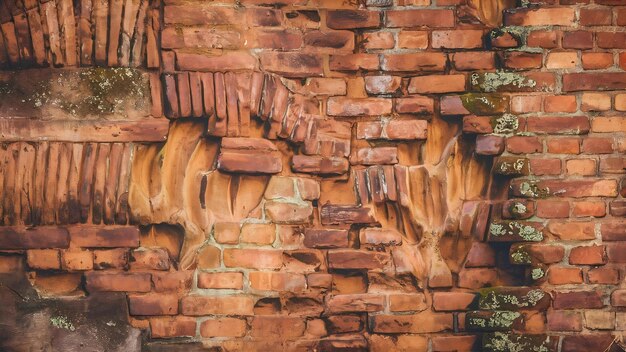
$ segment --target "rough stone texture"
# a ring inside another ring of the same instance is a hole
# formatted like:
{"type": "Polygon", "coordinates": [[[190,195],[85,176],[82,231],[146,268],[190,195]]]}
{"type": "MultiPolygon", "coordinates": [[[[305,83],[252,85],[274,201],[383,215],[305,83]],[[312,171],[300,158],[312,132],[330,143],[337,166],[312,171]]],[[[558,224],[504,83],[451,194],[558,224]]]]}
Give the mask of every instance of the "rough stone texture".
{"type": "Polygon", "coordinates": [[[362,1],[250,0],[216,2],[112,0],[96,1],[0,1],[0,293],[5,303],[0,310],[0,350],[253,351],[309,350],[436,351],[620,351],[626,302],[622,281],[626,259],[625,204],[626,60],[624,1],[616,0],[366,0],[362,1]]]}

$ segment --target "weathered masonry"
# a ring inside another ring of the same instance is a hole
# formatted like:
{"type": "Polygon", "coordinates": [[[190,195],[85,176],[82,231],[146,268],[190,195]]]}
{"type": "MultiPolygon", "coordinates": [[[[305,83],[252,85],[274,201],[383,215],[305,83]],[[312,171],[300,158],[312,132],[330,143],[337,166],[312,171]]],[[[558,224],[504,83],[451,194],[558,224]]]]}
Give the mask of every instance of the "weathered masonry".
{"type": "Polygon", "coordinates": [[[0,0],[0,351],[424,351],[583,352],[625,350],[626,309],[626,0],[0,0]]]}

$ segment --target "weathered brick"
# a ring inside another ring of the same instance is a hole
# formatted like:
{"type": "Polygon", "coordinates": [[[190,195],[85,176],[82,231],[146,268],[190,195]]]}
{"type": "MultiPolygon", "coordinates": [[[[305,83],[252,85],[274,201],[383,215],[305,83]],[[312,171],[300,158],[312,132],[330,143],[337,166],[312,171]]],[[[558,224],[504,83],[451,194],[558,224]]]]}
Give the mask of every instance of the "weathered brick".
{"type": "Polygon", "coordinates": [[[553,307],[556,309],[579,309],[584,308],[591,309],[604,307],[602,295],[599,291],[579,291],[563,292],[557,291],[553,293],[553,307]]]}
{"type": "Polygon", "coordinates": [[[300,77],[321,76],[323,72],[322,59],[319,54],[314,54],[294,52],[264,52],[260,54],[260,59],[261,67],[267,71],[279,74],[288,77],[300,77]]]}
{"type": "Polygon", "coordinates": [[[128,297],[129,301],[130,313],[132,315],[174,315],[178,314],[178,297],[175,295],[154,294],[140,295],[133,294],[128,297]]]}
{"type": "Polygon", "coordinates": [[[330,268],[335,269],[382,269],[387,265],[390,259],[389,254],[382,252],[363,251],[351,250],[331,250],[328,254],[328,259],[330,268]]]}
{"type": "Polygon", "coordinates": [[[200,335],[205,338],[222,337],[241,337],[245,335],[247,328],[246,320],[237,318],[225,317],[214,318],[203,321],[200,325],[200,335]]]}
{"type": "Polygon", "coordinates": [[[147,292],[151,290],[151,275],[147,273],[108,272],[98,272],[93,271],[85,273],[87,290],[91,292],[98,291],[116,291],[139,292],[147,292]]]}
{"type": "Polygon", "coordinates": [[[416,10],[395,10],[387,11],[386,16],[386,27],[415,27],[426,26],[432,28],[440,28],[453,27],[455,23],[454,14],[452,10],[436,9],[420,9],[416,10]]]}
{"type": "Polygon", "coordinates": [[[243,274],[240,272],[206,272],[204,273],[199,273],[197,281],[198,288],[215,289],[243,289],[243,274]]]}
{"type": "Polygon", "coordinates": [[[219,314],[220,315],[253,315],[254,302],[252,297],[246,296],[186,296],[181,299],[181,313],[185,315],[195,316],[219,314]]]}
{"type": "Polygon", "coordinates": [[[462,30],[440,31],[432,31],[432,41],[431,46],[434,48],[461,49],[468,49],[481,48],[483,45],[483,30],[462,30]]]}
{"type": "Polygon", "coordinates": [[[174,317],[163,317],[153,318],[149,319],[150,325],[151,338],[161,338],[184,337],[192,337],[196,335],[196,320],[195,318],[180,316],[174,317]]]}
{"type": "Polygon", "coordinates": [[[376,11],[352,10],[329,10],[326,15],[327,27],[334,29],[345,29],[368,28],[375,28],[380,26],[381,20],[380,12],[376,11]]]}
{"type": "Polygon", "coordinates": [[[67,248],[70,242],[70,238],[66,229],[59,227],[36,227],[30,228],[5,226],[0,228],[0,249],[34,249],[57,248],[67,248]]]}

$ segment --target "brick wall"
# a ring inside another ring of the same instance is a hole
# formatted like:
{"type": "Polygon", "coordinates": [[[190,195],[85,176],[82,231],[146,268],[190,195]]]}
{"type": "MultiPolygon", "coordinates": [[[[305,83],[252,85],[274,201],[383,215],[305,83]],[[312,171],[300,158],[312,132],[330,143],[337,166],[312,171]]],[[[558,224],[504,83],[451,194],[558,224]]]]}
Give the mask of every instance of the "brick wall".
{"type": "Polygon", "coordinates": [[[428,0],[285,0],[193,1],[85,0],[15,1],[0,2],[0,273],[28,276],[40,296],[81,300],[84,295],[124,293],[131,325],[143,331],[143,350],[216,348],[221,350],[513,351],[620,351],[626,323],[626,269],[626,156],[626,2],[622,0],[530,0],[526,1],[428,0]]]}

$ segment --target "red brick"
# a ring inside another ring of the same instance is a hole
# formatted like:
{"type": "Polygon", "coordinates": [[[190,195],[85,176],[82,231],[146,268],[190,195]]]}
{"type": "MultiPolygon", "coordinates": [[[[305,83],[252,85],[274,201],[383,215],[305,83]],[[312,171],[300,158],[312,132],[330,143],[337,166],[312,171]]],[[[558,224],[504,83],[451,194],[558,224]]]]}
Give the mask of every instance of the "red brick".
{"type": "Polygon", "coordinates": [[[597,173],[597,168],[595,160],[591,159],[572,159],[566,161],[566,165],[567,173],[570,175],[593,176],[597,173]]]}
{"type": "Polygon", "coordinates": [[[129,255],[129,250],[125,248],[115,248],[117,249],[101,250],[93,250],[94,258],[94,269],[125,269],[128,267],[129,255]]]}
{"type": "MultiPolygon", "coordinates": [[[[537,183],[538,190],[549,190],[554,196],[579,198],[586,197],[615,197],[617,194],[617,181],[609,179],[593,179],[561,180],[554,179],[550,180],[542,180],[537,183]]],[[[525,196],[519,190],[519,186],[524,181],[517,179],[512,181],[512,194],[519,196],[525,196]]]]}
{"type": "Polygon", "coordinates": [[[579,21],[581,25],[586,26],[602,26],[611,25],[612,17],[612,13],[610,8],[581,8],[579,21]]]}
{"type": "Polygon", "coordinates": [[[394,230],[389,229],[375,228],[364,228],[359,231],[359,241],[362,246],[369,245],[398,245],[402,243],[402,234],[394,230]]]}
{"type": "Polygon", "coordinates": [[[454,63],[454,67],[458,70],[489,70],[495,68],[495,56],[493,52],[460,52],[452,54],[452,60],[454,63]]]}
{"type": "Polygon", "coordinates": [[[429,307],[425,295],[422,293],[415,293],[411,294],[393,294],[389,295],[389,310],[393,312],[422,311],[429,307]]]}
{"type": "Polygon", "coordinates": [[[5,226],[0,228],[0,249],[34,249],[57,248],[67,248],[70,242],[70,238],[66,229],[58,227],[47,227],[45,226],[29,228],[19,227],[5,226]]]}
{"type": "Polygon", "coordinates": [[[578,56],[576,52],[552,52],[547,55],[546,61],[546,68],[551,69],[571,69],[575,68],[578,62],[578,56]]]}
{"type": "Polygon", "coordinates": [[[547,142],[548,153],[561,154],[576,154],[580,153],[580,142],[579,138],[571,137],[567,137],[563,138],[550,138],[547,142]]]}
{"type": "Polygon", "coordinates": [[[475,336],[436,336],[431,339],[433,352],[447,352],[451,351],[464,352],[474,351],[476,348],[476,343],[479,339],[475,336]]]}
{"type": "Polygon", "coordinates": [[[576,352],[599,351],[603,351],[608,350],[610,345],[614,342],[614,337],[609,334],[576,334],[578,335],[565,336],[562,341],[561,352],[576,352]]]}
{"type": "Polygon", "coordinates": [[[281,267],[283,263],[282,258],[282,250],[276,250],[250,249],[226,248],[223,253],[224,261],[224,265],[228,267],[238,267],[256,269],[277,269],[281,267]]]}
{"type": "Polygon", "coordinates": [[[464,288],[476,289],[487,286],[491,286],[495,284],[497,280],[497,272],[495,269],[483,268],[479,268],[477,269],[466,269],[462,270],[459,274],[459,279],[458,286],[464,288]]]}
{"type": "Polygon", "coordinates": [[[215,289],[243,289],[243,274],[240,272],[202,272],[198,274],[197,284],[198,288],[215,289]]]}
{"type": "Polygon", "coordinates": [[[358,53],[358,54],[335,55],[331,55],[329,61],[329,68],[334,71],[346,71],[369,70],[378,70],[380,67],[379,56],[375,54],[358,53]]]}
{"type": "Polygon", "coordinates": [[[398,33],[398,47],[406,49],[427,49],[429,41],[429,36],[427,31],[415,31],[403,30],[398,33]]]}
{"type": "Polygon", "coordinates": [[[544,112],[575,112],[577,109],[577,105],[576,96],[572,95],[564,95],[560,96],[544,96],[544,112]]]}
{"type": "MultiPolygon", "coordinates": [[[[268,245],[272,244],[275,240],[276,236],[276,226],[272,224],[247,223],[242,225],[240,234],[242,243],[246,243],[258,245],[268,245]]],[[[267,196],[267,190],[266,193],[267,196]]]]}
{"type": "Polygon", "coordinates": [[[216,314],[221,315],[253,315],[254,302],[252,297],[246,296],[187,296],[182,298],[181,303],[181,313],[185,315],[197,316],[206,315],[212,315],[216,314]]]}
{"type": "Polygon", "coordinates": [[[179,70],[192,71],[212,72],[220,70],[251,70],[255,68],[257,63],[256,58],[245,52],[227,52],[220,56],[208,56],[201,54],[178,52],[176,56],[176,65],[179,70]]]}
{"type": "Polygon", "coordinates": [[[304,36],[304,44],[309,47],[309,50],[313,50],[317,52],[328,52],[330,53],[353,52],[355,45],[355,36],[353,32],[349,31],[309,31],[304,36]]]}
{"type": "Polygon", "coordinates": [[[563,33],[562,44],[563,48],[572,49],[589,49],[593,47],[593,36],[592,32],[582,31],[569,31],[563,33]]]}
{"type": "Polygon", "coordinates": [[[27,262],[29,267],[34,269],[47,270],[53,269],[52,270],[61,268],[60,261],[60,255],[59,250],[53,249],[41,249],[39,250],[35,249],[33,250],[27,250],[27,262]]]}
{"type": "Polygon", "coordinates": [[[541,68],[543,60],[543,55],[541,54],[521,52],[503,52],[501,58],[503,63],[506,68],[523,70],[526,69],[541,68]]]}
{"type": "Polygon", "coordinates": [[[179,271],[175,272],[154,272],[152,275],[152,280],[155,292],[183,292],[189,290],[191,287],[193,272],[191,271],[179,271]]]}
{"type": "Polygon", "coordinates": [[[563,91],[570,92],[570,91],[597,90],[615,90],[626,89],[626,73],[617,73],[613,72],[611,73],[569,73],[563,75],[563,91]]]}
{"type": "Polygon", "coordinates": [[[70,271],[76,271],[93,270],[93,252],[86,250],[68,250],[62,252],[62,256],[63,268],[70,271]]]}
{"type": "Polygon", "coordinates": [[[375,312],[384,310],[385,301],[384,296],[371,294],[354,294],[350,295],[336,295],[327,299],[326,304],[326,308],[331,314],[351,312],[375,312]]]}
{"type": "MultiPolygon", "coordinates": [[[[413,96],[405,98],[399,98],[395,99],[395,108],[396,112],[400,113],[423,114],[432,114],[434,110],[434,102],[432,98],[419,96],[413,96]]],[[[401,134],[405,135],[410,133],[408,133],[404,130],[401,134]]]]}
{"type": "Polygon", "coordinates": [[[395,10],[387,11],[386,16],[386,27],[415,27],[426,26],[430,28],[438,28],[453,27],[455,23],[454,14],[453,10],[436,9],[438,10],[432,9],[405,10],[395,10]]]}
{"type": "Polygon", "coordinates": [[[505,145],[505,141],[504,137],[500,136],[490,135],[478,135],[476,139],[476,145],[475,150],[476,154],[481,155],[498,155],[504,152],[505,145]]]}
{"type": "Polygon", "coordinates": [[[428,94],[462,92],[466,90],[466,84],[465,75],[437,75],[413,77],[410,81],[408,88],[409,93],[428,94]]]}
{"type": "Polygon", "coordinates": [[[329,10],[326,15],[327,27],[334,29],[345,29],[368,28],[375,28],[380,26],[380,20],[381,16],[380,12],[376,11],[350,10],[329,10]]]}
{"type": "Polygon", "coordinates": [[[596,40],[598,48],[603,48],[614,49],[612,48],[626,49],[626,33],[620,32],[597,32],[596,35],[596,40]]]}
{"type": "Polygon", "coordinates": [[[604,305],[601,293],[597,291],[582,291],[560,292],[553,292],[553,307],[556,309],[592,309],[605,307],[604,305]]]}
{"type": "Polygon", "coordinates": [[[589,70],[602,69],[611,67],[614,64],[613,55],[612,53],[600,53],[602,52],[594,53],[590,52],[582,53],[582,65],[584,69],[589,70]]]}
{"type": "Polygon", "coordinates": [[[538,200],[537,203],[537,216],[544,218],[567,218],[569,215],[569,211],[570,209],[568,201],[558,201],[542,200],[538,200]]]}
{"type": "Polygon", "coordinates": [[[562,240],[590,240],[595,239],[594,223],[590,222],[573,222],[553,221],[549,221],[547,228],[549,232],[558,238],[562,240]]]}
{"type": "Polygon", "coordinates": [[[611,294],[611,305],[615,307],[626,307],[626,290],[622,289],[614,290],[611,294]]]}
{"type": "Polygon", "coordinates": [[[365,87],[366,91],[370,94],[391,94],[396,93],[399,91],[401,84],[401,77],[395,76],[366,76],[365,79],[365,87]]]}
{"type": "Polygon", "coordinates": [[[559,159],[536,159],[532,158],[534,159],[530,159],[530,165],[531,173],[536,176],[555,175],[560,175],[562,171],[562,164],[561,166],[562,161],[559,159]]]}
{"type": "Polygon", "coordinates": [[[549,330],[554,331],[582,331],[582,315],[578,312],[552,310],[547,312],[547,325],[549,330]]]}
{"type": "Polygon", "coordinates": [[[185,337],[192,337],[196,335],[196,320],[195,318],[180,316],[168,317],[150,318],[150,330],[152,338],[160,338],[185,337]]]}
{"type": "Polygon", "coordinates": [[[606,206],[604,202],[600,201],[580,201],[578,202],[574,202],[573,207],[572,214],[577,217],[584,217],[589,216],[598,217],[602,217],[606,215],[606,206]]]}
{"type": "Polygon", "coordinates": [[[608,94],[598,93],[589,93],[585,92],[587,93],[583,93],[581,100],[581,111],[605,111],[611,109],[611,98],[608,94]]]}
{"type": "Polygon", "coordinates": [[[452,329],[453,319],[452,314],[446,313],[432,313],[428,311],[409,315],[376,315],[372,317],[370,324],[372,331],[380,333],[426,333],[439,332],[452,329]]]}
{"type": "Polygon", "coordinates": [[[443,53],[431,52],[423,53],[399,54],[387,54],[383,56],[382,63],[382,69],[386,71],[404,71],[427,72],[440,72],[444,71],[446,65],[447,59],[446,55],[443,53]]]}
{"type": "Polygon", "coordinates": [[[594,154],[605,154],[613,152],[613,138],[599,138],[589,137],[584,139],[583,138],[582,149],[583,153],[594,154]]]}
{"type": "Polygon", "coordinates": [[[174,315],[178,314],[178,299],[177,295],[151,294],[145,295],[129,295],[129,299],[130,315],[174,315]]]}
{"type": "Polygon", "coordinates": [[[626,241],[626,221],[620,220],[616,220],[614,221],[606,222],[601,224],[600,231],[601,232],[603,241],[626,241]]]}
{"type": "Polygon", "coordinates": [[[137,273],[115,272],[96,272],[92,271],[85,274],[86,278],[86,287],[89,292],[100,291],[116,291],[139,292],[147,292],[151,290],[151,275],[148,273],[137,273]]]}
{"type": "Polygon", "coordinates": [[[293,52],[286,53],[274,52],[262,52],[260,55],[260,61],[261,65],[264,70],[282,75],[286,77],[300,77],[321,76],[323,72],[322,61],[323,61],[320,55],[316,54],[293,52]]]}
{"type": "Polygon", "coordinates": [[[395,40],[392,32],[371,32],[369,33],[364,33],[363,41],[361,43],[364,49],[368,50],[383,49],[392,49],[395,45],[395,40]]]}
{"type": "Polygon", "coordinates": [[[618,270],[614,268],[604,267],[599,267],[597,268],[593,268],[589,270],[587,274],[588,278],[588,282],[591,284],[617,284],[620,279],[620,275],[618,270]]]}
{"type": "Polygon", "coordinates": [[[170,265],[170,257],[168,251],[162,248],[142,248],[133,251],[131,257],[131,268],[135,270],[161,270],[165,271],[169,269],[170,265]]]}
{"type": "Polygon", "coordinates": [[[483,45],[483,30],[454,30],[450,31],[432,31],[432,42],[431,44],[432,48],[463,49],[481,48],[483,45]]]}
{"type": "Polygon", "coordinates": [[[390,114],[392,110],[392,102],[390,99],[376,98],[358,98],[336,97],[329,97],[327,108],[327,113],[332,116],[374,116],[390,114]]]}
{"type": "Polygon", "coordinates": [[[486,116],[468,115],[463,117],[463,132],[469,134],[473,133],[482,134],[493,133],[492,117],[486,116]]]}
{"type": "Polygon", "coordinates": [[[573,265],[602,265],[606,263],[607,259],[605,251],[605,246],[594,246],[584,246],[576,247],[571,249],[569,259],[569,263],[573,265]]]}
{"type": "Polygon", "coordinates": [[[583,284],[582,270],[579,268],[573,268],[565,267],[551,266],[548,271],[548,282],[553,285],[578,284],[583,284]]]}
{"type": "Polygon", "coordinates": [[[278,291],[300,292],[303,291],[306,285],[305,277],[302,275],[289,273],[269,272],[250,272],[249,274],[250,288],[255,290],[278,291]]]}
{"type": "Polygon", "coordinates": [[[390,259],[389,254],[382,252],[347,250],[331,250],[328,254],[328,259],[330,268],[335,269],[382,269],[389,263],[390,259]]]}
{"type": "Polygon", "coordinates": [[[507,138],[506,143],[506,147],[508,152],[515,154],[520,154],[537,153],[543,151],[543,145],[540,140],[536,137],[524,136],[515,136],[507,138]]]}
{"type": "Polygon", "coordinates": [[[214,318],[203,321],[200,325],[200,335],[205,338],[222,337],[241,337],[245,335],[247,328],[246,320],[237,318],[223,317],[219,318],[214,318]]]}
{"type": "Polygon", "coordinates": [[[531,47],[554,48],[558,46],[559,37],[560,37],[559,33],[552,31],[532,31],[527,38],[527,45],[531,47]]]}
{"type": "Polygon", "coordinates": [[[281,339],[296,338],[303,335],[305,330],[305,323],[303,319],[298,317],[278,316],[255,316],[252,320],[250,332],[250,335],[254,337],[265,337],[270,336],[281,339]]]}
{"type": "Polygon", "coordinates": [[[561,134],[586,134],[590,129],[589,119],[585,116],[564,117],[560,116],[557,117],[545,116],[539,117],[533,116],[527,117],[527,131],[538,133],[561,134]]]}
{"type": "Polygon", "coordinates": [[[103,228],[104,227],[81,225],[79,226],[72,226],[68,228],[72,244],[81,247],[106,247],[110,248],[115,247],[139,247],[139,229],[134,226],[111,226],[103,228]]]}
{"type": "Polygon", "coordinates": [[[461,292],[436,292],[433,296],[433,307],[435,311],[463,311],[470,310],[475,305],[477,301],[477,297],[475,293],[461,292]]]}
{"type": "Polygon", "coordinates": [[[345,230],[334,230],[330,229],[326,230],[311,229],[307,229],[305,233],[305,237],[304,242],[305,246],[315,248],[335,248],[348,247],[348,232],[345,230]]]}
{"type": "Polygon", "coordinates": [[[575,21],[575,12],[574,8],[560,7],[562,8],[549,8],[527,9],[521,9],[515,12],[507,13],[504,14],[504,24],[508,26],[573,26],[575,21]]]}

